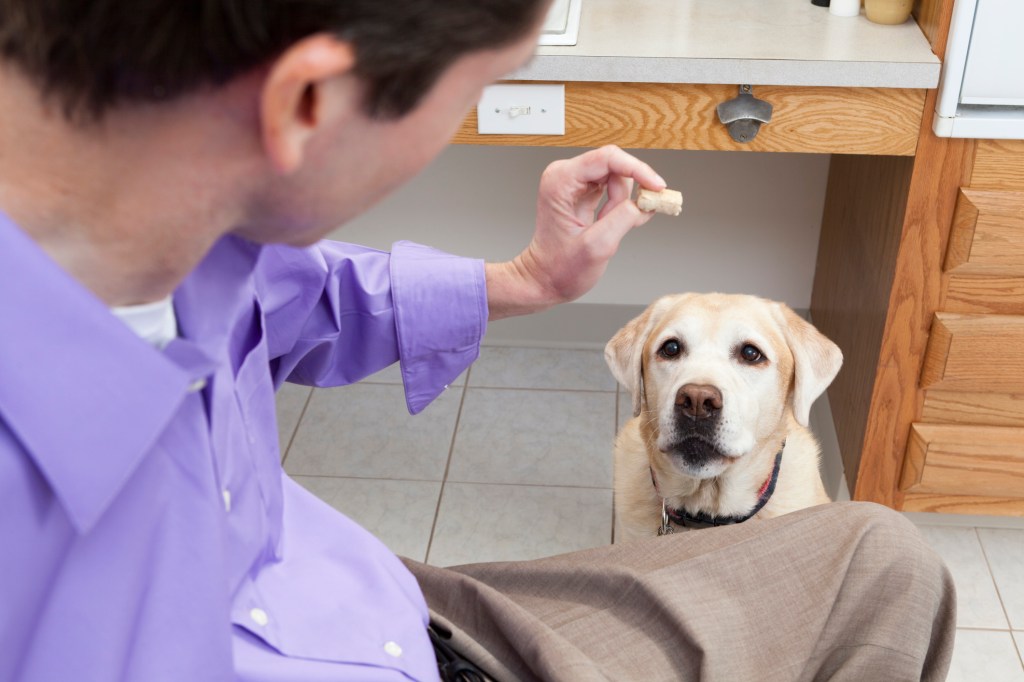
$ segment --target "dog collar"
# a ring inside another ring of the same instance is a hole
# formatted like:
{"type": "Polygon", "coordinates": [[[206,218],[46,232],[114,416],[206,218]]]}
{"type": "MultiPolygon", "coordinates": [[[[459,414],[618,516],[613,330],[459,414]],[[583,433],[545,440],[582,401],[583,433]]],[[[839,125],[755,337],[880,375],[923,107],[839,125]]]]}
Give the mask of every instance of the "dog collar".
{"type": "MultiPolygon", "coordinates": [[[[781,461],[786,442],[784,441],[776,455],[772,472],[759,491],[757,502],[750,512],[743,516],[734,516],[716,517],[703,512],[691,513],[683,509],[677,509],[668,507],[666,498],[662,497],[662,522],[658,532],[659,536],[674,532],[673,523],[683,527],[692,528],[703,528],[737,524],[748,520],[758,513],[767,503],[771,497],[775,489],[781,466],[781,461]]],[[[651,478],[656,492],[660,495],[653,468],[650,468],[651,478]]]]}

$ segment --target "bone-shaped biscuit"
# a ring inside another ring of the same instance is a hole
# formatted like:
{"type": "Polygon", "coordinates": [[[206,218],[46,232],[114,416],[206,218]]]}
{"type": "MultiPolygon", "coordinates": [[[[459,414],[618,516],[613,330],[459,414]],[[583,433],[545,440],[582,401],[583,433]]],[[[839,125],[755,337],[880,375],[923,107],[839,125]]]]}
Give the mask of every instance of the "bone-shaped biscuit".
{"type": "Polygon", "coordinates": [[[683,202],[683,198],[681,192],[669,189],[666,189],[659,192],[645,189],[640,189],[636,201],[638,208],[642,211],[653,211],[669,215],[676,216],[680,214],[683,202]]]}

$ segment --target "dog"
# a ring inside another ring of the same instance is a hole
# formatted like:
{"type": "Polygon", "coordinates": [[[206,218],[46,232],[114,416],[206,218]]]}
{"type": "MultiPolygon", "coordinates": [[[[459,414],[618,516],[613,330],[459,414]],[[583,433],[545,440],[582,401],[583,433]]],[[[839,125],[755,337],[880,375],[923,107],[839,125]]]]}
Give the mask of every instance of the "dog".
{"type": "Polygon", "coordinates": [[[633,417],[620,431],[615,442],[615,499],[617,539],[649,537],[674,531],[769,518],[830,501],[819,474],[820,446],[807,427],[811,406],[837,375],[843,359],[837,346],[783,303],[746,295],[686,293],[661,297],[615,334],[605,347],[605,358],[615,378],[632,394],[633,417]]]}

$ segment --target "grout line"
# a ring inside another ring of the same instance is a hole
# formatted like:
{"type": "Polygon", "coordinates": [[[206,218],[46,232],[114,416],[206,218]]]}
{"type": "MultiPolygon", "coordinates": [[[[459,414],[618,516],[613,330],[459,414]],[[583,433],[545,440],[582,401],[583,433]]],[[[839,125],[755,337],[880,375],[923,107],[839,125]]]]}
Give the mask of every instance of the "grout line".
{"type": "Polygon", "coordinates": [[[434,516],[428,539],[428,543],[424,559],[424,563],[428,563],[438,521],[446,485],[453,456],[456,437],[466,400],[466,396],[469,391],[469,381],[472,370],[472,364],[466,371],[466,378],[462,392],[450,443],[448,456],[442,479],[434,516]]]}
{"type": "Polygon", "coordinates": [[[997,582],[983,541],[977,528],[973,528],[982,551],[983,557],[998,598],[1002,610],[1007,624],[1007,629],[1010,629],[1011,620],[1005,605],[997,582]]]}
{"type": "Polygon", "coordinates": [[[301,425],[311,399],[313,392],[315,388],[311,386],[300,412],[299,416],[293,429],[282,455],[281,466],[283,468],[293,443],[301,425]]]}
{"type": "Polygon", "coordinates": [[[1007,628],[991,628],[975,626],[957,626],[956,629],[959,630],[964,630],[986,632],[1015,632],[1011,629],[1007,628]]]}
{"type": "Polygon", "coordinates": [[[616,518],[616,506],[614,486],[615,459],[614,448],[614,443],[619,430],[620,418],[619,412],[621,400],[621,385],[616,381],[615,402],[615,419],[613,431],[613,441],[612,456],[613,474],[612,497],[611,512],[612,516],[611,521],[611,544],[615,544],[616,518]]]}
{"type": "Polygon", "coordinates": [[[399,482],[429,483],[436,484],[442,483],[442,481],[435,479],[407,478],[388,478],[378,477],[331,475],[305,474],[301,473],[293,473],[288,475],[293,478],[333,479],[340,480],[366,481],[399,482]]]}
{"type": "Polygon", "coordinates": [[[543,488],[551,488],[581,490],[610,491],[613,489],[607,486],[587,486],[554,484],[520,483],[485,481],[469,481],[451,480],[446,482],[458,485],[475,485],[498,486],[516,487],[543,488]]]}
{"type": "MultiPolygon", "coordinates": [[[[606,486],[589,486],[558,484],[548,484],[521,482],[467,481],[449,480],[452,484],[478,485],[552,488],[609,491],[613,489],[606,486]]],[[[292,472],[288,476],[303,478],[317,478],[351,480],[372,481],[390,481],[409,482],[444,483],[446,482],[438,479],[406,478],[389,478],[377,476],[372,477],[364,476],[325,474],[315,474],[292,472]]]]}
{"type": "MultiPolygon", "coordinates": [[[[532,391],[555,392],[564,393],[568,392],[575,393],[586,393],[609,394],[615,393],[615,389],[552,388],[538,387],[496,386],[470,386],[466,384],[459,386],[453,384],[451,388],[469,388],[491,390],[532,391]]],[[[363,380],[357,383],[364,385],[387,386],[402,386],[402,383],[388,382],[376,382],[363,380]]]]}
{"type": "Polygon", "coordinates": [[[534,387],[500,386],[480,386],[476,385],[472,386],[467,386],[467,388],[490,390],[525,391],[558,392],[556,393],[579,393],[602,394],[614,394],[616,389],[594,389],[572,388],[556,388],[534,387]]]}

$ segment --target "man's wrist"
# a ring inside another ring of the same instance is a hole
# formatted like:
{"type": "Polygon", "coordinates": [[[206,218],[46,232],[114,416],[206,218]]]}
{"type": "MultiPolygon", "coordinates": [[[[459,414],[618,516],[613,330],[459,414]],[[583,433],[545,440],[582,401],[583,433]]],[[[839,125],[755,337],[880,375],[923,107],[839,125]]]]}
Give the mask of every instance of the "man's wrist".
{"type": "Polygon", "coordinates": [[[491,321],[513,316],[529,314],[545,310],[561,302],[531,274],[520,256],[513,260],[500,263],[485,263],[485,274],[489,315],[491,321]]]}

